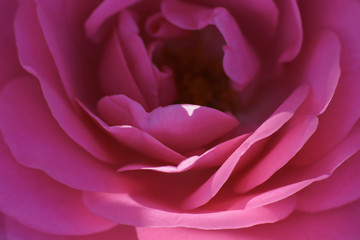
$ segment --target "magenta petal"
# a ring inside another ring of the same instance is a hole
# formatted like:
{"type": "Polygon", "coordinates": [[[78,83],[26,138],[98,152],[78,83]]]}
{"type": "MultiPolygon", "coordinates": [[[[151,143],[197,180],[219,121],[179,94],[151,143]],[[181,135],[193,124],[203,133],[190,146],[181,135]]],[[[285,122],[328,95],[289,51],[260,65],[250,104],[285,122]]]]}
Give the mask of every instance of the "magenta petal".
{"type": "Polygon", "coordinates": [[[311,100],[311,105],[307,111],[312,111],[318,114],[323,113],[332,99],[338,83],[340,75],[340,49],[341,47],[338,36],[333,32],[328,30],[323,30],[315,35],[312,39],[311,46],[307,49],[304,50],[306,56],[303,60],[301,76],[303,82],[308,82],[312,89],[310,96],[311,100]]]}
{"type": "Polygon", "coordinates": [[[321,211],[341,206],[358,199],[360,199],[360,192],[359,188],[360,184],[360,152],[357,153],[335,170],[333,174],[327,179],[313,184],[304,190],[298,193],[298,197],[297,210],[313,212],[316,211],[321,211]]]}
{"type": "Polygon", "coordinates": [[[242,159],[241,157],[257,142],[271,135],[282,127],[293,115],[296,110],[305,99],[308,93],[308,89],[305,85],[295,90],[292,94],[276,111],[272,116],[268,119],[248,138],[244,142],[225,162],[214,174],[191,195],[185,201],[183,204],[183,208],[192,209],[198,207],[206,203],[217,194],[217,193],[230,176],[236,166],[242,159]]]}
{"type": "Polygon", "coordinates": [[[0,2],[0,54],[1,52],[0,59],[0,89],[3,85],[3,84],[17,74],[21,74],[23,71],[18,60],[17,53],[14,36],[13,21],[16,11],[17,1],[9,0],[5,0],[0,2]]]}
{"type": "Polygon", "coordinates": [[[255,75],[259,67],[259,63],[257,58],[251,47],[247,42],[242,33],[236,21],[225,8],[219,8],[211,9],[196,5],[178,1],[173,1],[165,0],[161,5],[163,13],[167,20],[173,24],[182,28],[190,30],[199,30],[204,28],[209,25],[215,25],[223,37],[227,45],[224,48],[224,53],[223,66],[225,72],[233,82],[236,88],[240,90],[246,86],[255,75]]]}
{"type": "Polygon", "coordinates": [[[276,50],[280,52],[279,61],[282,62],[287,62],[293,60],[298,54],[301,48],[303,35],[302,28],[301,18],[298,6],[296,0],[278,0],[277,2],[279,9],[279,27],[276,44],[277,44],[279,49],[276,50]]]}
{"type": "Polygon", "coordinates": [[[98,90],[97,91],[96,77],[93,70],[94,66],[91,60],[83,52],[89,50],[85,48],[87,42],[82,33],[83,29],[79,29],[86,15],[83,11],[90,10],[88,6],[82,6],[81,10],[78,10],[76,14],[72,13],[75,4],[67,4],[61,0],[55,0],[50,2],[45,0],[37,0],[37,14],[44,38],[58,70],[59,76],[70,99],[73,100],[76,98],[88,103],[93,103],[98,90]]]}
{"type": "Polygon", "coordinates": [[[181,104],[183,105],[171,105],[164,107],[160,107],[147,114],[145,118],[138,120],[140,127],[145,131],[169,147],[179,152],[186,152],[197,148],[209,143],[218,138],[224,135],[236,127],[239,123],[234,117],[214,109],[206,107],[193,105],[181,104]],[[211,132],[207,130],[211,128],[211,132]]]}
{"type": "Polygon", "coordinates": [[[119,240],[120,235],[122,239],[131,240],[138,240],[138,238],[134,228],[129,226],[125,226],[119,225],[109,230],[97,233],[86,235],[55,235],[47,233],[37,231],[33,229],[27,227],[19,223],[12,219],[8,218],[6,220],[7,239],[12,240],[73,240],[119,240]]]}
{"type": "Polygon", "coordinates": [[[186,228],[137,228],[137,233],[140,240],[181,240],[185,239],[198,240],[261,240],[293,240],[318,239],[337,240],[341,239],[356,240],[360,234],[360,230],[359,226],[360,222],[358,217],[360,213],[360,200],[340,208],[323,212],[310,214],[308,213],[294,213],[284,220],[271,224],[265,224],[248,228],[233,230],[219,230],[215,231],[186,228]]]}
{"type": "MultiPolygon", "coordinates": [[[[133,126],[125,125],[110,126],[97,116],[90,111],[86,106],[80,104],[81,106],[94,121],[96,121],[97,125],[107,132],[115,139],[123,145],[128,147],[138,152],[143,154],[149,158],[167,162],[168,163],[177,164],[182,161],[185,157],[169,148],[164,145],[147,133],[133,126]]],[[[126,96],[119,95],[126,99],[138,107],[143,111],[145,110],[137,103],[125,97],[126,96]]],[[[102,100],[102,103],[106,104],[107,97],[102,100]]],[[[121,117],[128,116],[133,117],[127,113],[121,117]]],[[[119,113],[119,109],[116,109],[117,113],[119,113]]],[[[126,113],[123,110],[122,113],[126,113]]],[[[113,96],[109,98],[116,97],[113,96]]]]}
{"type": "MultiPolygon", "coordinates": [[[[350,134],[335,148],[322,158],[317,161],[312,167],[298,169],[296,168],[286,168],[276,174],[263,185],[257,188],[258,193],[251,196],[246,196],[242,199],[236,200],[243,203],[245,208],[250,208],[262,206],[285,198],[293,195],[298,192],[299,192],[301,198],[301,190],[315,182],[320,182],[316,185],[321,185],[322,181],[331,181],[332,175],[336,173],[337,169],[342,167],[342,163],[347,165],[347,161],[354,162],[358,157],[360,146],[360,121],[353,129],[354,131],[350,134]],[[330,180],[323,180],[327,178],[330,180]]],[[[324,206],[342,202],[336,200],[336,197],[333,202],[332,199],[328,199],[328,202],[324,201],[324,206]]],[[[306,198],[300,200],[300,207],[307,207],[311,208],[311,201],[309,201],[309,206],[305,204],[306,198]]],[[[348,196],[343,198],[345,203],[355,197],[357,193],[353,193],[348,196]]],[[[345,192],[355,186],[350,184],[344,191],[345,192]]],[[[319,206],[315,204],[314,209],[318,208],[319,206]]]]}
{"type": "Polygon", "coordinates": [[[102,35],[101,28],[105,21],[113,15],[133,4],[139,1],[140,0],[124,0],[120,1],[116,0],[105,0],[99,5],[88,19],[86,22],[85,26],[87,34],[87,35],[95,41],[99,41],[103,36],[102,35]]]}
{"type": "Polygon", "coordinates": [[[66,135],[52,116],[48,109],[38,85],[35,80],[27,78],[25,79],[18,79],[6,85],[0,95],[0,111],[2,115],[0,119],[0,128],[9,147],[17,160],[24,165],[29,167],[41,169],[55,179],[72,187],[85,190],[117,192],[128,187],[118,175],[105,165],[104,165],[81,148],[66,135]]]}
{"type": "Polygon", "coordinates": [[[105,95],[124,94],[130,98],[140,103],[144,106],[148,106],[147,105],[143,97],[135,80],[130,71],[122,49],[120,45],[118,37],[116,33],[113,33],[110,37],[103,55],[100,67],[99,74],[99,79],[101,87],[105,95]]]}
{"type": "Polygon", "coordinates": [[[151,170],[160,172],[171,173],[178,173],[187,171],[191,169],[206,168],[215,167],[221,165],[229,156],[249,135],[243,135],[238,137],[222,143],[212,148],[199,156],[195,155],[186,159],[182,161],[176,166],[155,166],[148,164],[131,164],[118,169],[118,173],[119,172],[134,170],[151,170]]]}
{"type": "Polygon", "coordinates": [[[170,212],[155,208],[151,208],[140,204],[126,194],[113,194],[89,192],[84,192],[84,202],[88,209],[98,215],[106,218],[118,223],[141,227],[187,227],[205,229],[227,229],[247,227],[259,224],[279,221],[289,215],[293,209],[296,203],[295,199],[291,198],[266,206],[254,209],[244,210],[235,210],[218,212],[202,213],[184,213],[170,212]]]}
{"type": "Polygon", "coordinates": [[[1,138],[0,147],[1,160],[0,177],[0,210],[9,216],[13,217],[24,224],[37,230],[55,234],[88,234],[106,230],[114,226],[115,224],[92,214],[83,205],[81,192],[70,188],[55,181],[39,170],[35,170],[23,167],[14,159],[6,145],[1,138]]]}
{"type": "Polygon", "coordinates": [[[316,116],[310,115],[303,115],[301,116],[296,116],[284,126],[285,133],[281,136],[281,138],[271,150],[262,158],[260,162],[250,169],[236,181],[235,187],[235,191],[240,192],[246,192],[254,188],[269,179],[273,174],[284,166],[303,146],[315,131],[318,124],[318,120],[316,116]]]}
{"type": "Polygon", "coordinates": [[[131,125],[142,130],[172,149],[179,152],[186,152],[195,149],[211,142],[224,135],[236,127],[239,123],[234,117],[214,109],[195,105],[184,104],[180,105],[171,105],[164,107],[159,107],[148,113],[145,112],[141,105],[122,95],[114,95],[116,96],[106,97],[101,100],[99,104],[99,112],[104,116],[106,121],[118,125],[131,125]],[[208,131],[205,129],[212,129],[212,131],[208,131]]]}
{"type": "Polygon", "coordinates": [[[44,96],[52,114],[60,125],[69,136],[77,143],[93,155],[98,158],[106,161],[113,162],[114,156],[109,150],[106,145],[97,139],[92,130],[83,120],[80,115],[76,112],[63,87],[54,63],[42,34],[37,18],[35,14],[36,12],[34,4],[29,1],[23,1],[20,6],[17,13],[14,24],[16,41],[20,61],[22,65],[27,71],[35,76],[39,80],[44,96]]]}
{"type": "Polygon", "coordinates": [[[148,52],[143,41],[139,35],[139,30],[136,23],[134,18],[130,12],[124,10],[119,14],[118,31],[120,45],[125,56],[126,62],[133,77],[145,100],[146,104],[146,109],[151,110],[158,106],[159,106],[159,101],[158,82],[154,73],[153,68],[154,66],[151,60],[148,52]]]}

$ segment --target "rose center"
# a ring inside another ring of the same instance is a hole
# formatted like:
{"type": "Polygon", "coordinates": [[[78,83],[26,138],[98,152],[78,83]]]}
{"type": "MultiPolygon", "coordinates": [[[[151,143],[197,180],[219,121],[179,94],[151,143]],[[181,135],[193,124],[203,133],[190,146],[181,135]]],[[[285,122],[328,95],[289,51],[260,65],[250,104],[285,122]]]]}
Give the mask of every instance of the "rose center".
{"type": "Polygon", "coordinates": [[[175,80],[177,89],[177,96],[176,103],[183,103],[199,105],[215,108],[222,111],[235,113],[237,109],[235,91],[231,88],[230,80],[224,72],[222,65],[223,52],[221,46],[223,45],[221,36],[216,36],[213,29],[208,28],[201,31],[193,32],[185,40],[171,41],[165,43],[159,55],[155,61],[160,66],[166,65],[171,68],[175,76],[175,80]]]}

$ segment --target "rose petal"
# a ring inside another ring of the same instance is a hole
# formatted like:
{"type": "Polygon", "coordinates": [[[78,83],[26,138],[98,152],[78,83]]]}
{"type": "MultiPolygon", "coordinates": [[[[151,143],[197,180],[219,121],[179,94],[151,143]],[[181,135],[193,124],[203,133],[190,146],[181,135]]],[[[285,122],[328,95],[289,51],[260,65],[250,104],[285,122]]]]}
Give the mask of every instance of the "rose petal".
{"type": "Polygon", "coordinates": [[[145,100],[147,110],[151,110],[158,106],[159,106],[159,101],[158,82],[155,77],[153,69],[153,65],[143,41],[139,35],[139,30],[134,18],[133,17],[130,12],[123,10],[119,15],[118,30],[120,45],[125,56],[126,62],[133,77],[145,100]]]}
{"type": "Polygon", "coordinates": [[[315,183],[297,194],[298,200],[297,209],[310,212],[326,210],[344,205],[360,198],[360,192],[359,188],[360,182],[360,151],[358,153],[338,167],[328,179],[315,183]]]}
{"type": "MultiPolygon", "coordinates": [[[[351,162],[356,161],[360,146],[360,122],[353,128],[353,132],[346,137],[340,144],[311,167],[307,168],[297,169],[298,168],[285,167],[277,173],[265,183],[257,188],[255,192],[249,196],[241,197],[235,200],[237,204],[245,208],[250,208],[262,206],[282,199],[293,195],[313,183],[320,181],[319,184],[327,178],[331,179],[334,171],[335,171],[349,160],[351,162]]],[[[354,195],[344,197],[344,201],[351,199],[354,195]]],[[[329,203],[332,203],[331,199],[329,199],[329,203]]]]}
{"type": "Polygon", "coordinates": [[[103,141],[99,141],[98,136],[95,135],[93,130],[81,117],[74,109],[74,105],[69,101],[60,80],[54,63],[42,34],[36,15],[35,5],[30,1],[24,1],[20,4],[14,23],[16,42],[18,49],[19,58],[22,66],[30,73],[37,77],[40,82],[44,97],[54,117],[67,134],[77,143],[97,158],[109,162],[114,162],[115,152],[111,151],[103,141]]]}
{"type": "Polygon", "coordinates": [[[234,188],[236,192],[243,193],[252,189],[269,179],[275,172],[283,167],[303,146],[315,131],[319,122],[316,117],[311,115],[306,115],[304,116],[296,116],[286,124],[282,130],[283,134],[279,137],[279,141],[277,141],[275,146],[262,158],[260,162],[256,164],[243,175],[236,179],[234,188]]]}
{"type": "Polygon", "coordinates": [[[171,212],[142,205],[126,194],[113,194],[89,192],[84,192],[84,203],[92,212],[118,223],[144,227],[187,227],[205,229],[226,229],[247,227],[262,223],[275,222],[284,218],[293,210],[295,203],[294,199],[290,198],[271,205],[254,209],[245,210],[238,210],[204,213],[185,213],[171,212]],[[275,216],[273,212],[277,213],[275,216]]]}
{"type": "Polygon", "coordinates": [[[111,17],[113,15],[133,4],[139,1],[140,0],[124,0],[120,1],[116,0],[105,0],[94,10],[92,14],[88,19],[85,24],[86,31],[88,36],[96,42],[100,41],[101,40],[103,36],[102,27],[107,19],[111,17]]]}
{"type": "Polygon", "coordinates": [[[6,218],[7,236],[9,240],[24,240],[22,239],[31,240],[100,240],[98,239],[105,240],[118,240],[121,235],[121,239],[132,240],[138,240],[137,235],[134,228],[129,226],[125,226],[119,225],[109,230],[98,233],[87,235],[80,236],[70,235],[54,235],[42,232],[40,232],[22,225],[10,218],[6,218]]]}
{"type": "Polygon", "coordinates": [[[243,135],[236,138],[229,140],[218,145],[212,148],[199,156],[195,155],[180,162],[177,166],[155,166],[148,164],[133,164],[127,165],[117,170],[119,172],[134,170],[151,170],[160,172],[173,173],[178,173],[187,171],[191,169],[204,168],[208,168],[218,166],[222,164],[229,156],[249,135],[243,135]]]}
{"type": "Polygon", "coordinates": [[[305,56],[303,60],[302,68],[300,68],[302,81],[309,83],[312,89],[310,93],[311,104],[306,111],[312,111],[317,114],[323,113],[332,99],[338,83],[340,75],[340,49],[341,47],[338,36],[332,31],[328,30],[323,30],[312,37],[310,46],[306,49],[303,50],[305,56]]]}
{"type": "Polygon", "coordinates": [[[15,43],[13,25],[13,21],[15,14],[17,5],[16,1],[9,0],[5,0],[0,2],[0,48],[1,55],[0,60],[0,89],[3,85],[3,84],[16,74],[22,74],[23,72],[19,63],[16,52],[17,51],[15,43]]]}
{"type": "Polygon", "coordinates": [[[128,64],[126,60],[122,49],[120,45],[118,37],[116,33],[113,33],[106,44],[106,48],[104,52],[100,66],[99,75],[99,79],[102,89],[106,95],[122,94],[126,94],[130,98],[146,107],[147,105],[131,72],[130,72],[128,64]]]}
{"type": "Polygon", "coordinates": [[[14,155],[16,160],[29,167],[42,169],[48,174],[57,180],[70,186],[75,188],[95,191],[116,192],[122,190],[127,189],[127,184],[109,168],[97,160],[81,148],[68,137],[59,126],[47,108],[47,106],[43,99],[38,83],[34,79],[24,78],[15,80],[5,86],[0,95],[0,111],[2,115],[0,119],[0,128],[9,147],[14,155]]]}
{"type": "Polygon", "coordinates": [[[227,240],[266,240],[288,240],[290,238],[295,240],[314,239],[326,239],[331,240],[346,239],[353,240],[357,239],[360,234],[359,225],[360,224],[358,216],[360,213],[360,200],[353,203],[330,211],[312,214],[306,213],[294,213],[284,220],[271,224],[265,224],[249,228],[233,230],[220,230],[216,231],[212,230],[202,230],[187,228],[137,228],[137,233],[140,240],[179,240],[192,238],[190,240],[216,240],[220,239],[227,240]]]}
{"type": "MultiPolygon", "coordinates": [[[[347,135],[354,124],[360,117],[360,107],[356,107],[360,100],[360,85],[358,79],[360,72],[358,67],[360,63],[360,59],[358,53],[360,50],[360,35],[356,27],[360,19],[359,13],[360,7],[358,1],[350,0],[345,3],[341,0],[321,1],[317,0],[310,2],[299,2],[300,10],[306,14],[303,20],[304,27],[309,33],[321,31],[325,28],[331,28],[338,35],[341,42],[341,56],[340,60],[341,70],[341,75],[333,98],[326,110],[319,118],[320,122],[318,130],[304,147],[304,149],[296,156],[296,161],[292,161],[292,165],[307,165],[315,162],[334,147],[347,135]],[[316,146],[316,151],[313,150],[313,146],[316,146]]],[[[320,91],[324,86],[319,86],[320,91]]]]}
{"type": "Polygon", "coordinates": [[[218,170],[187,199],[183,202],[183,207],[187,209],[192,209],[200,206],[208,202],[211,198],[215,196],[216,194],[227,180],[233,171],[235,167],[242,160],[241,157],[257,142],[271,135],[282,127],[291,118],[298,107],[305,99],[308,93],[308,89],[306,86],[302,86],[295,90],[292,94],[275,112],[271,117],[267,120],[247,139],[244,142],[225,162],[218,170]]]}
{"type": "Polygon", "coordinates": [[[0,210],[7,215],[12,217],[25,224],[40,231],[56,234],[88,234],[106,230],[114,226],[115,224],[90,213],[83,205],[80,191],[77,191],[59,183],[50,178],[44,173],[38,170],[29,169],[18,164],[1,138],[0,147],[1,160],[0,177],[0,210]]]}
{"type": "Polygon", "coordinates": [[[117,125],[132,125],[137,128],[141,129],[152,136],[165,145],[178,152],[186,152],[195,149],[211,142],[227,133],[238,125],[238,121],[232,116],[211,108],[194,105],[185,104],[179,105],[171,105],[164,107],[159,107],[148,113],[145,112],[141,105],[122,95],[115,95],[113,96],[104,98],[99,104],[99,112],[106,116],[104,117],[113,124],[117,122],[117,125]],[[212,129],[210,132],[205,129],[212,129]]]}
{"type": "Polygon", "coordinates": [[[244,88],[256,74],[259,64],[258,60],[252,49],[246,41],[236,21],[226,9],[220,8],[209,9],[201,6],[178,1],[171,1],[167,0],[162,2],[161,8],[163,13],[167,20],[178,27],[190,30],[199,30],[204,28],[209,25],[215,25],[224,38],[227,45],[223,47],[224,51],[223,67],[225,72],[233,82],[236,88],[240,90],[244,88]]]}
{"type": "Polygon", "coordinates": [[[94,56],[91,58],[84,54],[84,51],[89,51],[89,49],[84,47],[88,44],[82,33],[82,24],[86,16],[86,11],[91,11],[92,4],[88,1],[83,3],[81,8],[76,9],[76,15],[70,11],[77,6],[74,4],[67,4],[61,0],[55,0],[50,2],[45,0],[40,0],[35,3],[37,3],[37,14],[44,38],[58,70],[60,78],[69,97],[72,101],[76,98],[87,103],[94,103],[98,94],[96,76],[92,70],[96,67],[92,61],[96,56],[96,52],[93,51],[94,56]]]}
{"type": "MultiPolygon", "coordinates": [[[[173,164],[177,164],[182,161],[185,157],[169,148],[164,145],[147,133],[137,128],[128,125],[114,126],[110,126],[97,116],[93,113],[85,106],[79,102],[80,105],[89,116],[89,117],[93,119],[97,125],[108,133],[120,143],[143,154],[149,158],[160,160],[173,164]]],[[[120,117],[124,115],[118,115],[120,117]]],[[[132,103],[139,104],[134,102],[132,103]]]]}
{"type": "Polygon", "coordinates": [[[279,28],[276,41],[277,47],[280,54],[279,59],[280,62],[285,62],[292,61],[298,54],[301,48],[303,35],[302,28],[301,18],[300,14],[299,9],[295,0],[288,1],[282,0],[275,1],[279,8],[279,28]]]}

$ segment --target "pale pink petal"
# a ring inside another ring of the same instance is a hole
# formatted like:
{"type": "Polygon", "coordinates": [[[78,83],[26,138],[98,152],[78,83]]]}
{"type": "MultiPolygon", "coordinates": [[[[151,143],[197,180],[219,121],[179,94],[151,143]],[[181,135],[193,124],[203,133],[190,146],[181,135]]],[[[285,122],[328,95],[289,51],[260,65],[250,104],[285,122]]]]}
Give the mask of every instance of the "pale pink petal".
{"type": "Polygon", "coordinates": [[[298,116],[292,118],[284,127],[281,131],[279,139],[271,149],[261,160],[245,173],[234,181],[236,182],[234,186],[236,192],[243,193],[248,191],[254,188],[269,179],[273,174],[284,166],[303,146],[315,131],[318,124],[318,119],[312,115],[306,115],[298,116]]]}
{"type": "Polygon", "coordinates": [[[315,183],[297,194],[298,198],[297,209],[304,211],[314,212],[315,211],[321,211],[341,206],[360,198],[360,151],[358,153],[338,167],[328,179],[315,183]]]}
{"type": "Polygon", "coordinates": [[[119,225],[109,230],[93,234],[85,235],[55,235],[34,230],[23,225],[10,218],[6,218],[7,239],[12,240],[25,240],[23,239],[30,240],[119,240],[119,238],[126,240],[138,240],[137,233],[135,232],[135,228],[128,226],[119,225]]]}
{"type": "Polygon", "coordinates": [[[180,105],[171,105],[164,107],[159,107],[148,113],[145,112],[141,105],[123,95],[115,95],[110,97],[106,97],[101,100],[99,104],[99,111],[107,122],[116,125],[131,125],[142,130],[175,151],[180,152],[187,152],[208,144],[232,130],[238,125],[238,121],[232,116],[212,108],[195,105],[184,104],[180,105]],[[206,130],[211,128],[211,132],[206,130]]]}
{"type": "Polygon", "coordinates": [[[261,140],[270,136],[280,129],[293,115],[296,110],[305,99],[308,93],[308,89],[306,86],[302,86],[295,90],[292,94],[275,112],[271,117],[267,120],[248,138],[244,142],[209,179],[184,201],[183,207],[191,209],[198,207],[206,203],[215,196],[222,186],[226,182],[236,166],[240,164],[243,166],[247,163],[241,158],[252,146],[261,140]]]}
{"type": "Polygon", "coordinates": [[[303,34],[302,27],[301,18],[298,6],[296,0],[276,0],[279,10],[279,28],[278,32],[276,36],[276,44],[277,46],[276,51],[278,51],[279,57],[279,62],[285,62],[292,61],[298,54],[300,50],[302,43],[303,34]]]}
{"type": "Polygon", "coordinates": [[[359,226],[360,222],[358,217],[360,213],[360,200],[353,203],[330,211],[310,214],[308,213],[294,213],[284,220],[271,224],[265,224],[244,229],[230,230],[202,230],[187,228],[137,228],[137,233],[140,240],[181,240],[185,239],[198,240],[240,240],[286,240],[291,239],[295,240],[316,239],[337,240],[342,239],[353,240],[357,240],[360,235],[360,230],[359,226]]]}
{"type": "MultiPolygon", "coordinates": [[[[130,148],[145,155],[140,158],[150,158],[158,160],[167,162],[168,163],[177,164],[182,161],[185,157],[178,153],[167,147],[147,133],[135,127],[127,125],[110,126],[97,116],[93,113],[85,106],[79,102],[80,105],[89,116],[91,118],[95,121],[96,125],[101,128],[108,133],[121,144],[130,148]]],[[[139,105],[138,103],[132,101],[132,103],[139,105]]],[[[132,158],[135,161],[140,159],[132,158]]],[[[104,104],[106,99],[109,99],[104,97],[104,104]]],[[[125,115],[117,115],[120,117],[125,115]]]]}
{"type": "Polygon", "coordinates": [[[88,234],[106,230],[114,226],[115,224],[90,213],[83,205],[81,191],[75,190],[55,181],[41,171],[28,168],[21,166],[13,157],[6,145],[1,138],[0,147],[1,160],[0,177],[0,210],[7,215],[16,219],[24,224],[37,230],[55,234],[88,234]]]}
{"type": "Polygon", "coordinates": [[[85,151],[69,138],[59,126],[49,111],[46,104],[43,99],[38,83],[34,79],[26,78],[22,78],[7,84],[0,95],[0,111],[2,116],[0,119],[0,128],[8,145],[15,157],[17,161],[28,167],[41,169],[55,179],[72,187],[80,189],[96,191],[106,191],[117,192],[125,189],[129,186],[106,165],[100,162],[85,151]]]}
{"type": "Polygon", "coordinates": [[[243,89],[252,79],[255,75],[259,67],[259,63],[257,58],[251,47],[247,42],[242,33],[236,21],[225,8],[217,8],[211,9],[196,5],[183,2],[166,0],[161,5],[163,14],[169,22],[179,27],[190,30],[199,30],[204,28],[209,25],[215,25],[223,37],[227,45],[223,47],[224,51],[223,67],[225,72],[233,82],[235,87],[239,90],[243,89]]]}
{"type": "Polygon", "coordinates": [[[179,152],[186,152],[208,144],[232,130],[240,123],[232,116],[212,108],[194,105],[183,104],[181,105],[171,105],[164,107],[160,107],[147,114],[144,119],[138,119],[139,125],[143,130],[171,148],[179,152]]]}
{"type": "MultiPolygon", "coordinates": [[[[266,182],[248,195],[242,196],[234,200],[239,208],[250,208],[257,207],[269,204],[293,195],[316,181],[320,186],[323,180],[327,178],[330,179],[325,181],[331,181],[333,172],[342,167],[342,163],[347,165],[347,161],[353,162],[358,160],[358,154],[360,147],[360,121],[354,128],[352,133],[347,136],[340,144],[317,162],[317,163],[310,167],[300,169],[288,167],[286,166],[266,182]]],[[[344,197],[344,204],[355,197],[357,193],[344,197]]],[[[332,199],[328,199],[328,204],[338,203],[335,198],[333,202],[332,199]]],[[[354,185],[349,185],[345,191],[352,187],[354,185]]],[[[302,201],[305,202],[305,197],[302,201]]]]}
{"type": "Polygon", "coordinates": [[[170,166],[156,166],[149,164],[133,164],[127,165],[117,170],[119,172],[134,170],[150,170],[169,173],[178,173],[187,171],[192,169],[205,168],[209,168],[218,166],[222,164],[231,154],[249,135],[243,135],[236,138],[229,140],[218,145],[208,150],[200,156],[195,155],[186,159],[182,161],[176,166],[168,165],[170,166]]]}
{"type": "Polygon", "coordinates": [[[139,1],[139,0],[125,0],[120,1],[116,0],[105,0],[96,8],[92,14],[88,19],[85,24],[86,32],[89,37],[95,41],[100,41],[102,38],[104,33],[102,32],[102,28],[107,19],[115,14],[124,9],[139,1]]]}
{"type": "Polygon", "coordinates": [[[121,224],[127,224],[139,227],[187,227],[205,229],[229,229],[247,227],[263,223],[276,222],[288,216],[292,211],[296,203],[295,199],[291,198],[266,206],[254,209],[244,210],[237,210],[201,213],[195,213],[173,212],[146,206],[139,203],[126,194],[110,194],[106,193],[84,192],[84,203],[90,210],[98,215],[106,218],[121,224]]]}
{"type": "Polygon", "coordinates": [[[27,71],[35,76],[40,82],[44,97],[54,117],[67,134],[77,143],[97,158],[109,162],[114,162],[115,152],[110,151],[104,141],[99,141],[98,137],[93,129],[81,117],[79,113],[75,111],[74,107],[69,100],[60,80],[57,71],[42,34],[35,12],[35,7],[33,3],[29,1],[23,1],[20,6],[17,13],[14,24],[16,41],[20,61],[22,65],[27,71]]]}
{"type": "Polygon", "coordinates": [[[133,77],[145,100],[147,110],[151,110],[158,106],[159,106],[159,100],[158,83],[155,77],[153,69],[153,64],[146,48],[143,41],[139,35],[139,30],[134,18],[129,11],[123,10],[119,15],[118,27],[117,27],[119,37],[120,45],[125,56],[126,62],[133,77]]]}

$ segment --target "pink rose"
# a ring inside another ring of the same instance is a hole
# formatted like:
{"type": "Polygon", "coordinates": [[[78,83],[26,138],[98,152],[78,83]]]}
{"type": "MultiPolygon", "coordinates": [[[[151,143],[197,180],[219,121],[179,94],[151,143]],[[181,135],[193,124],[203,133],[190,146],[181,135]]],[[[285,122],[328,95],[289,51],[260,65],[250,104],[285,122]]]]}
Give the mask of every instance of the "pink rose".
{"type": "Polygon", "coordinates": [[[198,0],[194,1],[176,0],[143,1],[137,0],[1,0],[0,5],[0,147],[1,151],[0,184],[0,239],[17,240],[112,240],[257,239],[358,239],[360,235],[359,225],[360,205],[360,2],[356,0],[198,0]]]}

